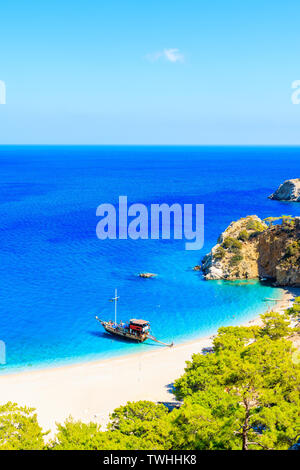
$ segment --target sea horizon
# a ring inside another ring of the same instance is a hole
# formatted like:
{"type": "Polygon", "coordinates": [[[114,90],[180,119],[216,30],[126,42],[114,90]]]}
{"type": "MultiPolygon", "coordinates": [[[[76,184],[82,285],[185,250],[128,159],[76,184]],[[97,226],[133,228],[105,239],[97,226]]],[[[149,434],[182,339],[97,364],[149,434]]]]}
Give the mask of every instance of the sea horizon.
{"type": "Polygon", "coordinates": [[[1,143],[0,147],[61,147],[120,147],[174,147],[172,148],[180,147],[184,147],[191,148],[189,147],[202,148],[228,148],[232,147],[249,148],[289,148],[300,148],[300,144],[233,144],[188,144],[169,144],[163,143],[159,144],[126,144],[128,143],[120,144],[98,143],[94,144],[84,143],[80,144],[64,143],[27,143],[13,144],[1,143]]]}

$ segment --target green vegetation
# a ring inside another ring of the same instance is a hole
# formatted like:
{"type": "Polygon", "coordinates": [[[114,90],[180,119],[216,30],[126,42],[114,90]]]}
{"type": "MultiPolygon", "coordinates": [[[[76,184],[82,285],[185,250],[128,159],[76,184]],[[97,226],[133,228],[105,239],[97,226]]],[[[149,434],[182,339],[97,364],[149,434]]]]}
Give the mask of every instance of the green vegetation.
{"type": "Polygon", "coordinates": [[[181,442],[187,441],[191,449],[286,449],[295,442],[300,427],[299,406],[300,367],[292,361],[292,343],[283,338],[287,325],[278,321],[277,314],[263,317],[264,324],[262,328],[232,327],[220,329],[217,337],[214,341],[215,353],[206,356],[195,354],[192,361],[188,362],[185,374],[175,382],[176,397],[184,400],[184,406],[178,411],[180,423],[185,422],[185,438],[181,442]],[[185,421],[180,415],[184,413],[185,421]]]}
{"type": "Polygon", "coordinates": [[[239,235],[238,238],[240,240],[244,242],[248,240],[249,238],[249,234],[247,230],[242,230],[239,235]]]}
{"type": "Polygon", "coordinates": [[[101,438],[100,427],[98,424],[90,422],[91,423],[86,424],[79,421],[75,421],[70,417],[65,421],[64,425],[57,424],[58,432],[56,436],[55,440],[51,441],[49,448],[52,448],[56,450],[92,450],[97,448],[96,442],[101,442],[101,438]]]}
{"type": "Polygon", "coordinates": [[[294,301],[293,306],[286,310],[286,312],[291,318],[293,320],[300,322],[300,297],[296,297],[294,301]]]}
{"type": "Polygon", "coordinates": [[[256,220],[251,219],[247,222],[246,227],[246,229],[252,231],[257,232],[261,232],[265,230],[267,228],[261,222],[256,220]]]}
{"type": "Polygon", "coordinates": [[[43,434],[42,430],[37,421],[37,415],[33,413],[34,409],[26,407],[21,407],[14,403],[8,402],[7,404],[0,406],[0,450],[26,450],[30,449],[34,450],[38,450],[42,449],[44,445],[43,434]]]}
{"type": "Polygon", "coordinates": [[[290,319],[288,313],[280,314],[276,312],[269,312],[261,315],[264,325],[260,332],[261,337],[266,336],[272,339],[278,339],[287,337],[293,331],[290,327],[290,319]]]}
{"type": "Polygon", "coordinates": [[[282,222],[282,224],[286,224],[289,225],[294,223],[293,217],[290,215],[283,215],[281,216],[282,222]]]}
{"type": "Polygon", "coordinates": [[[300,430],[300,419],[299,415],[300,403],[300,364],[295,359],[293,344],[287,338],[297,330],[290,327],[290,319],[299,320],[300,312],[300,297],[297,297],[293,306],[282,315],[275,312],[269,312],[261,316],[263,326],[239,327],[221,327],[213,341],[214,351],[209,354],[194,354],[191,361],[188,361],[184,374],[175,383],[174,394],[178,400],[183,400],[182,407],[171,412],[164,406],[147,401],[131,402],[116,409],[111,415],[107,431],[101,431],[99,424],[74,421],[71,417],[63,424],[57,424],[58,430],[54,439],[45,444],[43,434],[33,410],[10,403],[0,407],[0,449],[85,449],[112,450],[211,449],[215,450],[244,449],[287,449],[297,441],[300,430]]]}
{"type": "Polygon", "coordinates": [[[222,247],[230,252],[236,252],[240,250],[242,246],[242,242],[232,237],[227,237],[223,242],[221,246],[222,247]]]}
{"type": "Polygon", "coordinates": [[[264,222],[270,227],[274,226],[273,225],[273,222],[281,220],[281,217],[268,217],[264,219],[264,222]]]}
{"type": "Polygon", "coordinates": [[[264,222],[270,227],[272,227],[274,222],[282,220],[282,225],[286,227],[293,227],[295,223],[295,221],[291,215],[283,215],[279,217],[268,217],[264,219],[264,222]]]}
{"type": "Polygon", "coordinates": [[[300,265],[300,241],[299,239],[291,242],[286,246],[284,255],[281,260],[280,264],[281,268],[298,270],[300,265]]]}
{"type": "Polygon", "coordinates": [[[168,409],[163,405],[155,405],[154,403],[147,401],[140,401],[135,403],[128,402],[127,405],[117,408],[111,415],[111,421],[108,427],[109,430],[118,431],[123,435],[130,437],[133,436],[140,439],[145,443],[147,449],[171,449],[173,444],[172,435],[172,426],[169,417],[168,409]]]}
{"type": "Polygon", "coordinates": [[[296,240],[298,241],[294,241],[287,246],[286,252],[284,256],[287,258],[293,257],[297,257],[297,259],[300,255],[300,240],[296,240]]]}
{"type": "Polygon", "coordinates": [[[239,240],[233,237],[227,237],[223,242],[221,246],[217,249],[214,257],[218,259],[222,259],[224,256],[227,249],[229,253],[232,253],[234,254],[230,260],[229,264],[231,265],[229,266],[234,266],[238,265],[243,258],[241,251],[242,245],[242,241],[239,240]]]}
{"type": "Polygon", "coordinates": [[[231,267],[232,266],[236,266],[243,260],[243,256],[239,253],[236,254],[231,258],[229,263],[231,267]]]}
{"type": "Polygon", "coordinates": [[[172,425],[167,408],[163,405],[158,405],[149,401],[140,401],[138,402],[129,402],[124,406],[119,407],[112,413],[110,422],[107,431],[102,432],[99,425],[95,423],[91,423],[85,424],[79,421],[74,421],[71,417],[65,421],[64,425],[58,425],[58,432],[54,440],[48,445],[48,449],[61,450],[151,450],[162,450],[172,448],[173,441],[172,436],[172,425]]]}
{"type": "Polygon", "coordinates": [[[214,254],[214,258],[217,259],[223,259],[225,255],[226,251],[225,250],[222,246],[219,246],[216,250],[214,254]]]}

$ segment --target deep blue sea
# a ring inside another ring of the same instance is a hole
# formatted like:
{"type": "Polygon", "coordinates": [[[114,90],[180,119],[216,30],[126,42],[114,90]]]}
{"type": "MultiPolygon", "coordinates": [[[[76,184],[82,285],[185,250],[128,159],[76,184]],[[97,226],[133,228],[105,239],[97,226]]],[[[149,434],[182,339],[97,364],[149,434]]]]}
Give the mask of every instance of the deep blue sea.
{"type": "Polygon", "coordinates": [[[261,217],[283,215],[300,215],[300,204],[271,201],[266,197],[286,179],[300,176],[300,148],[246,147],[101,147],[94,146],[12,147],[1,146],[0,152],[0,339],[6,343],[7,365],[0,367],[2,372],[117,356],[132,352],[155,350],[161,346],[150,342],[138,345],[114,339],[104,333],[94,319],[95,315],[108,319],[113,318],[113,305],[108,301],[117,287],[120,298],[118,306],[120,320],[138,317],[150,320],[153,332],[160,340],[178,343],[215,332],[218,326],[240,324],[266,309],[264,298],[280,296],[281,290],[253,281],[236,282],[204,281],[201,274],[191,270],[216,242],[219,235],[232,221],[247,215],[256,214],[261,217]],[[184,240],[99,240],[96,236],[96,207],[102,203],[117,204],[119,195],[128,195],[128,203],[182,203],[205,204],[205,243],[202,251],[185,251],[184,240]],[[141,270],[159,274],[155,279],[141,279],[137,275],[141,270]]]}

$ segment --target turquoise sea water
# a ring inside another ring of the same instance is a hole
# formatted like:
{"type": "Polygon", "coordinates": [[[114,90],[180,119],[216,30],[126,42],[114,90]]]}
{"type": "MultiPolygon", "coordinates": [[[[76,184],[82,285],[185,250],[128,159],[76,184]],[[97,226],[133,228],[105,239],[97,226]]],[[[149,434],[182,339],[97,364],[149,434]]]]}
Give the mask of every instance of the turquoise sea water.
{"type": "Polygon", "coordinates": [[[267,197],[283,180],[300,176],[300,148],[184,147],[0,147],[0,339],[6,343],[7,364],[0,367],[1,372],[101,358],[107,358],[132,352],[155,350],[160,346],[150,342],[138,345],[114,339],[103,332],[94,319],[95,315],[108,319],[113,318],[113,306],[108,300],[117,288],[120,296],[119,319],[126,320],[132,317],[140,317],[151,321],[153,333],[164,341],[181,342],[214,332],[221,325],[240,324],[266,309],[265,297],[279,297],[281,290],[255,281],[239,282],[203,281],[201,274],[191,270],[216,242],[218,236],[231,221],[253,213],[261,217],[286,214],[300,215],[300,204],[271,201],[267,197]],[[148,240],[98,240],[95,233],[97,221],[96,208],[100,203],[117,203],[119,195],[128,195],[128,203],[205,203],[205,245],[201,251],[184,251],[184,241],[148,240]],[[150,280],[140,279],[137,275],[141,270],[157,273],[158,277],[150,280]]]}

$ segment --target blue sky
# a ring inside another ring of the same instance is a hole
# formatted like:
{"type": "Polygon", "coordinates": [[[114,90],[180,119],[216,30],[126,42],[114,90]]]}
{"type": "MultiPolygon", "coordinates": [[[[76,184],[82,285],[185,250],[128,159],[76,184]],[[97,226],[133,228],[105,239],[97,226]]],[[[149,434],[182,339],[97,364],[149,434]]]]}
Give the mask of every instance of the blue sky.
{"type": "Polygon", "coordinates": [[[37,1],[10,0],[1,4],[0,53],[0,79],[6,83],[6,105],[0,105],[0,144],[247,144],[300,144],[300,107],[291,103],[292,82],[300,79],[299,25],[300,5],[298,1],[284,1],[255,0],[244,2],[234,0],[194,1],[165,0],[146,2],[129,0],[37,1]]]}

